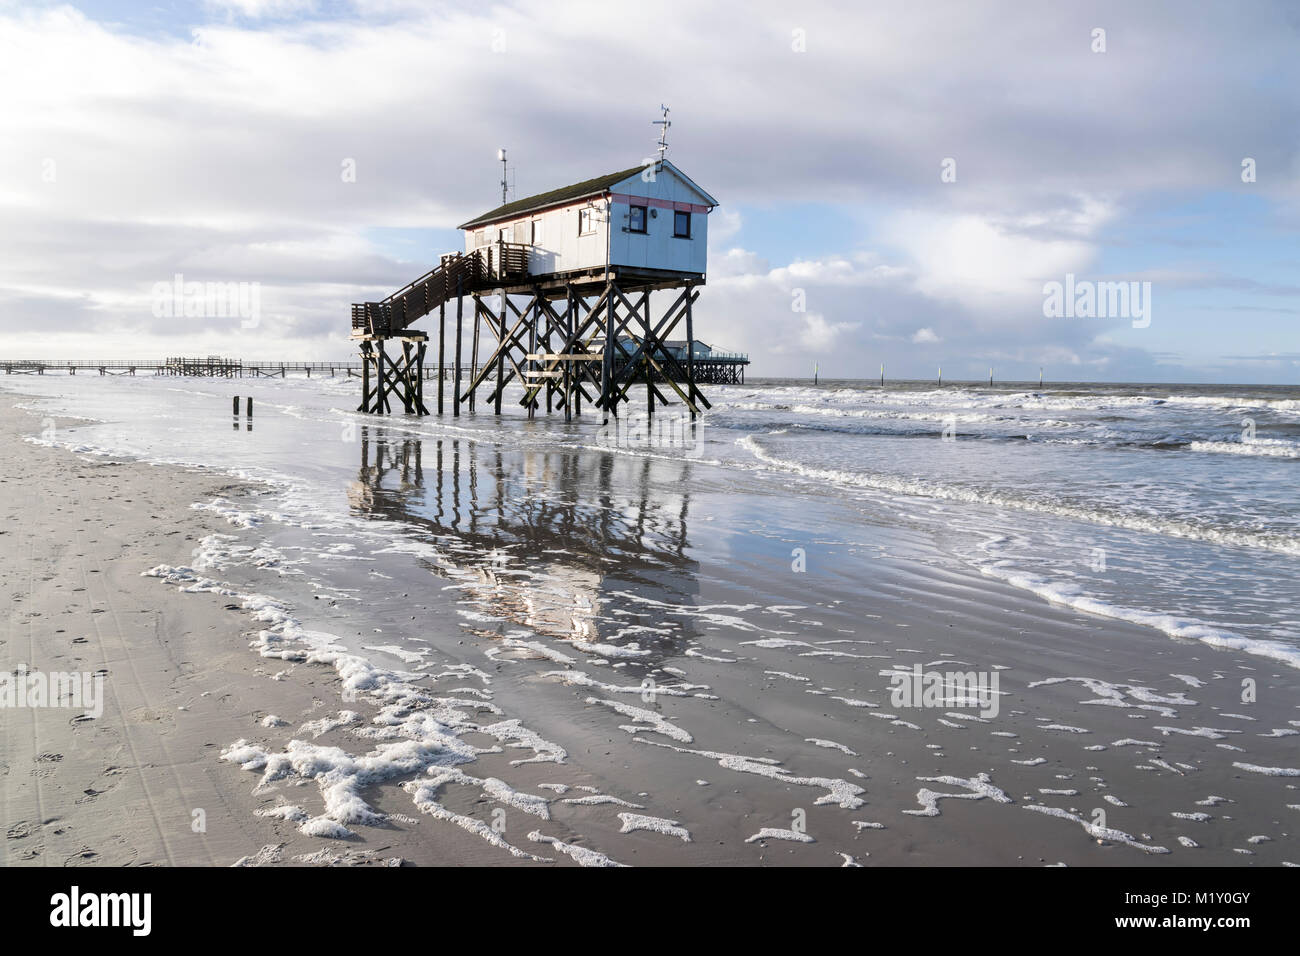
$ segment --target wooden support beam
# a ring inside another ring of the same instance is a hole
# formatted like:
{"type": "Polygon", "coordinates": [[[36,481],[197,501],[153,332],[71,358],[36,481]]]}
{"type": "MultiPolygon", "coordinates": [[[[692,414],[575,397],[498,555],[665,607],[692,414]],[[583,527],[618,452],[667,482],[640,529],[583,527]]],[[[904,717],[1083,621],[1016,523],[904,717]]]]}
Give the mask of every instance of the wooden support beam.
{"type": "Polygon", "coordinates": [[[439,305],[439,331],[438,358],[437,413],[442,416],[444,410],[445,335],[446,319],[446,303],[445,298],[439,305]]]}

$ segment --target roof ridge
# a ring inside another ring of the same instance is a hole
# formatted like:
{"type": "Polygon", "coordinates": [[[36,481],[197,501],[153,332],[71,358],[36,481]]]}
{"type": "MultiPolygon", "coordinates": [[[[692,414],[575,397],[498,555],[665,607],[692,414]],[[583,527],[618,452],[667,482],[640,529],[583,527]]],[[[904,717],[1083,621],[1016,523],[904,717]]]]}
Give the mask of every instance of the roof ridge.
{"type": "Polygon", "coordinates": [[[643,163],[630,168],[506,203],[460,225],[458,229],[467,229],[502,219],[545,206],[554,205],[603,191],[607,188],[645,169],[648,164],[643,163]]]}

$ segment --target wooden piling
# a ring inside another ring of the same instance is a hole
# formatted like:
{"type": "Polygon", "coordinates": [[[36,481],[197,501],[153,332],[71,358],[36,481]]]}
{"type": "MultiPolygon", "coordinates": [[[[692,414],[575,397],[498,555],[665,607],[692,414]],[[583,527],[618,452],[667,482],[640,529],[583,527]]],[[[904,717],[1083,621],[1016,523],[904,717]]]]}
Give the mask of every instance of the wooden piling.
{"type": "Polygon", "coordinates": [[[496,370],[496,385],[494,403],[494,414],[500,416],[502,412],[502,398],[504,389],[505,345],[507,337],[506,325],[507,309],[507,301],[504,288],[501,292],[501,298],[498,331],[497,329],[498,342],[496,370]]]}
{"type": "MultiPolygon", "coordinates": [[[[566,287],[566,304],[564,338],[563,350],[567,352],[571,347],[569,340],[573,337],[574,325],[574,297],[573,288],[571,284],[566,287]]],[[[565,418],[566,423],[572,421],[573,390],[572,386],[573,362],[563,362],[563,379],[565,418]]]]}
{"type": "Polygon", "coordinates": [[[474,303],[474,311],[471,356],[471,370],[470,374],[471,388],[468,398],[470,412],[475,412],[477,388],[472,385],[477,381],[479,350],[481,300],[479,295],[473,295],[474,303]]]}
{"type": "Polygon", "coordinates": [[[444,374],[446,305],[445,300],[440,304],[439,321],[439,335],[437,371],[438,377],[437,406],[438,414],[442,416],[444,409],[444,374]]]}
{"type": "Polygon", "coordinates": [[[453,417],[459,417],[461,401],[462,367],[462,352],[463,298],[462,281],[458,275],[457,280],[457,302],[456,323],[454,383],[453,398],[453,417]]]}
{"type": "MultiPolygon", "coordinates": [[[[694,387],[695,380],[694,363],[694,346],[692,296],[693,287],[688,283],[685,290],[685,316],[687,347],[687,366],[688,389],[694,387]]],[[[694,421],[697,417],[693,404],[690,411],[690,420],[694,421]]]]}

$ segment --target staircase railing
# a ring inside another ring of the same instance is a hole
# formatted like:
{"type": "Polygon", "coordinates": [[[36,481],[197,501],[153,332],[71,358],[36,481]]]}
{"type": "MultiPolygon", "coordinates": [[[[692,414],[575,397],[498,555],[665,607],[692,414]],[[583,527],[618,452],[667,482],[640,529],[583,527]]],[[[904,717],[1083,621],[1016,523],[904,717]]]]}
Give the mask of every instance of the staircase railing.
{"type": "Polygon", "coordinates": [[[477,251],[472,253],[445,255],[437,267],[379,302],[356,303],[352,304],[352,326],[354,334],[392,335],[407,328],[417,320],[454,296],[459,286],[462,292],[474,291],[482,282],[487,272],[481,254],[477,251]]]}

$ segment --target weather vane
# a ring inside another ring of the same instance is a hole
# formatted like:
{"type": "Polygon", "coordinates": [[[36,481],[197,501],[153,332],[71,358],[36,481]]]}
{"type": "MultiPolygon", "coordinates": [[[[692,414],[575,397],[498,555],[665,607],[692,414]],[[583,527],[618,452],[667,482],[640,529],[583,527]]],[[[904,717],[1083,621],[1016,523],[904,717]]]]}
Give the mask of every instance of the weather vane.
{"type": "Polygon", "coordinates": [[[668,128],[672,125],[668,118],[670,110],[667,106],[661,104],[661,110],[664,117],[660,120],[652,121],[652,125],[660,125],[661,129],[658,144],[659,162],[663,163],[668,145],[666,137],[668,128]]]}

